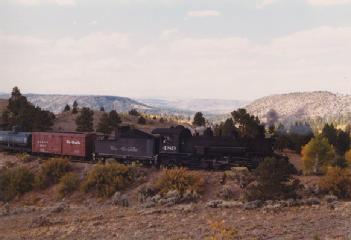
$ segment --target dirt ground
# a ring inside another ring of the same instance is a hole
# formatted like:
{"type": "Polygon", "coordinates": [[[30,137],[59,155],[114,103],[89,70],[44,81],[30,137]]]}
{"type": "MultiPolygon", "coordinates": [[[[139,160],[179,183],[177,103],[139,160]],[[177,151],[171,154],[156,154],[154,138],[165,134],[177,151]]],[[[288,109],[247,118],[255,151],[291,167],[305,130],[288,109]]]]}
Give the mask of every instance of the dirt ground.
{"type": "MultiPolygon", "coordinates": [[[[183,204],[166,207],[160,206],[146,208],[137,201],[137,187],[133,187],[125,193],[128,197],[130,203],[128,207],[117,206],[112,204],[110,199],[98,199],[82,193],[76,193],[67,199],[58,199],[56,186],[46,190],[30,192],[8,204],[0,203],[0,239],[111,239],[210,239],[219,229],[214,229],[211,223],[220,222],[223,229],[233,230],[237,232],[235,239],[338,239],[347,240],[351,239],[351,202],[343,201],[338,201],[331,205],[323,200],[318,204],[310,206],[305,205],[290,207],[282,207],[269,209],[264,207],[247,210],[241,207],[217,208],[208,207],[208,201],[218,199],[217,195],[221,173],[204,172],[207,182],[207,188],[204,195],[197,203],[183,204]]],[[[0,165],[4,165],[7,160],[21,165],[18,156],[0,153],[0,165]]],[[[80,171],[86,171],[92,165],[75,164],[75,170],[80,171]]],[[[300,177],[304,183],[313,184],[317,179],[300,177]]],[[[38,166],[38,160],[25,164],[33,169],[38,166]]],[[[151,170],[153,176],[159,173],[155,170],[151,170]]]]}

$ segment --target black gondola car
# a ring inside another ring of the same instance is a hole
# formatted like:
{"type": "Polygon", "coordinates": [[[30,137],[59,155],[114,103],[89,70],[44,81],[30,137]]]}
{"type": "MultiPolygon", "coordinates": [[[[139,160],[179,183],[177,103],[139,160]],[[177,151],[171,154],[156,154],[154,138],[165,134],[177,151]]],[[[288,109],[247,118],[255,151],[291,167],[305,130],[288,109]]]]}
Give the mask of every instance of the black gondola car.
{"type": "Polygon", "coordinates": [[[157,160],[157,152],[158,148],[157,139],[152,135],[136,129],[131,129],[133,128],[127,126],[117,128],[116,133],[114,139],[99,139],[95,141],[95,159],[99,160],[103,160],[107,158],[111,158],[119,160],[123,162],[138,161],[145,163],[155,164],[157,160]]]}

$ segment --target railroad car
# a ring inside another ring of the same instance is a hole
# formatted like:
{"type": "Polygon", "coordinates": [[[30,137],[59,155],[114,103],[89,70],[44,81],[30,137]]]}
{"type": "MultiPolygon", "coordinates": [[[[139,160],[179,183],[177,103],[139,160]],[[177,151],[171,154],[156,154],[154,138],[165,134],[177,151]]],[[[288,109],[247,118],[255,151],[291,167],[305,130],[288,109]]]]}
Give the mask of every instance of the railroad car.
{"type": "Polygon", "coordinates": [[[262,138],[252,139],[246,139],[235,136],[229,137],[223,137],[213,136],[211,129],[206,129],[203,136],[196,135],[192,135],[191,131],[183,126],[172,127],[168,128],[157,128],[153,130],[151,134],[126,126],[116,128],[115,137],[109,140],[107,137],[97,138],[97,134],[70,132],[36,132],[0,131],[0,148],[8,150],[23,152],[31,152],[35,154],[51,156],[67,156],[72,158],[72,160],[105,160],[109,157],[125,163],[135,161],[158,166],[162,165],[167,166],[177,165],[195,168],[227,168],[233,166],[247,166],[249,169],[256,168],[261,160],[268,156],[273,156],[273,143],[271,139],[262,138]]]}
{"type": "Polygon", "coordinates": [[[92,158],[94,150],[94,142],[96,138],[96,134],[85,133],[67,132],[32,132],[32,152],[37,154],[56,155],[67,156],[76,158],[87,159],[87,160],[92,158]]]}
{"type": "Polygon", "coordinates": [[[31,152],[31,139],[32,133],[30,132],[18,132],[15,130],[11,131],[0,131],[0,148],[2,149],[14,151],[27,152],[31,152]]]}
{"type": "Polygon", "coordinates": [[[152,164],[156,164],[158,151],[158,140],[152,135],[136,129],[134,129],[129,126],[124,126],[116,129],[115,135],[115,139],[99,139],[95,141],[95,159],[100,160],[104,160],[107,158],[111,158],[119,160],[123,162],[139,161],[145,163],[152,164]]]}

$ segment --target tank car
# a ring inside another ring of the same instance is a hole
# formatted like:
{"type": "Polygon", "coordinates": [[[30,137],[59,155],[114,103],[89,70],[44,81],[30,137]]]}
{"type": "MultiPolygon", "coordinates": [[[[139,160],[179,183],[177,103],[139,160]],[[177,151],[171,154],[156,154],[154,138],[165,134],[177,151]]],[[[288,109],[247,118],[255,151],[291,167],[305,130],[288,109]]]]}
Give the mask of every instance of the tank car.
{"type": "Polygon", "coordinates": [[[0,131],[0,148],[7,150],[17,151],[26,152],[31,152],[31,146],[32,134],[29,132],[18,132],[15,130],[11,131],[0,131]]]}

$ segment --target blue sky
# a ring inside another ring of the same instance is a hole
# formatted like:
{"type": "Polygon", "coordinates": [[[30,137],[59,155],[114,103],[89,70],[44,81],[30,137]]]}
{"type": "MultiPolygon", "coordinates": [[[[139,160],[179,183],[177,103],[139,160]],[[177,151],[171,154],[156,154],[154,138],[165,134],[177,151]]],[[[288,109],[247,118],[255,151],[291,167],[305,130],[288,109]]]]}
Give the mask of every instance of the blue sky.
{"type": "Polygon", "coordinates": [[[117,95],[135,97],[163,97],[252,99],[272,94],[299,91],[327,90],[340,93],[351,93],[351,0],[200,0],[8,0],[0,0],[0,75],[1,81],[0,90],[8,91],[16,84],[25,92],[47,93],[117,95]]]}

